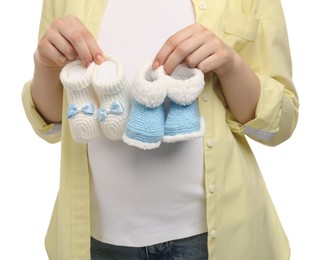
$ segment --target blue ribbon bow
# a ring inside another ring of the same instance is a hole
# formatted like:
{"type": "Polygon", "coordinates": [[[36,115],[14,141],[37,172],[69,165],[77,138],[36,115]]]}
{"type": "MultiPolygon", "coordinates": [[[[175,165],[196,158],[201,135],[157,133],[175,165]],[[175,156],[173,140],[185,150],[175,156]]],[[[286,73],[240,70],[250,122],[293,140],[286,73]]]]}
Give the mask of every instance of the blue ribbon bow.
{"type": "Polygon", "coordinates": [[[82,107],[78,108],[73,104],[70,104],[68,107],[68,111],[67,116],[68,118],[72,118],[77,115],[77,114],[81,112],[87,115],[93,115],[94,113],[94,107],[93,103],[88,103],[90,104],[83,105],[82,107]]]}
{"type": "Polygon", "coordinates": [[[114,114],[118,115],[123,113],[124,111],[124,109],[122,105],[119,100],[115,100],[111,105],[109,109],[100,108],[97,112],[97,116],[100,122],[102,122],[106,119],[109,114],[114,114]]]}

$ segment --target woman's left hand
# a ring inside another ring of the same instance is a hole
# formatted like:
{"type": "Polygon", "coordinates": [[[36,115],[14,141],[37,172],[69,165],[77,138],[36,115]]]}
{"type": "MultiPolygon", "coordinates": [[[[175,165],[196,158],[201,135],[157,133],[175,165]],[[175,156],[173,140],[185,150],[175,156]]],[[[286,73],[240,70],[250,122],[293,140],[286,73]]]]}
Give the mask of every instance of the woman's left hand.
{"type": "Polygon", "coordinates": [[[173,72],[177,65],[181,63],[185,63],[190,67],[198,68],[205,73],[211,71],[215,72],[215,74],[220,75],[228,74],[232,68],[234,57],[234,50],[222,41],[211,31],[200,24],[194,24],[187,27],[169,37],[157,54],[153,63],[153,69],[156,69],[163,64],[165,72],[169,75],[173,72]]]}
{"type": "Polygon", "coordinates": [[[170,76],[178,64],[185,63],[190,67],[196,67],[205,73],[211,71],[213,71],[219,79],[226,102],[229,109],[239,123],[244,124],[255,117],[255,112],[261,88],[259,79],[256,74],[244,61],[237,52],[221,40],[212,32],[200,24],[195,24],[185,28],[169,37],[155,57],[153,64],[153,70],[162,65],[166,73],[170,76]]]}

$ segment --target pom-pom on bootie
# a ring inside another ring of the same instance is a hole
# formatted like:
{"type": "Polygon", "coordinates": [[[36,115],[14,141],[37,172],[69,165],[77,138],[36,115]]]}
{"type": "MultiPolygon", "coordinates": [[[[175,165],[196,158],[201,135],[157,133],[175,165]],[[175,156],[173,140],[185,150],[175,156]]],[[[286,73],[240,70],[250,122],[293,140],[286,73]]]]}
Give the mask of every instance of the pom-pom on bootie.
{"type": "Polygon", "coordinates": [[[91,77],[95,64],[91,63],[88,68],[83,67],[80,60],[75,60],[64,66],[60,74],[60,79],[66,92],[68,100],[68,110],[67,114],[69,122],[71,134],[74,141],[81,143],[87,143],[101,135],[98,119],[94,116],[97,106],[97,101],[93,90],[91,86],[91,77]]]}
{"type": "Polygon", "coordinates": [[[170,107],[166,119],[164,128],[165,134],[162,141],[169,143],[188,140],[195,138],[200,137],[204,134],[204,122],[200,115],[198,103],[197,99],[204,87],[204,74],[198,69],[194,68],[190,68],[182,64],[177,66],[171,76],[165,76],[168,78],[167,83],[167,95],[170,100],[170,107]]]}
{"type": "Polygon", "coordinates": [[[128,93],[128,83],[122,66],[118,60],[112,57],[107,57],[108,60],[99,65],[96,65],[92,77],[92,85],[99,101],[99,108],[97,112],[97,116],[103,133],[105,137],[111,140],[121,140],[124,133],[126,123],[130,109],[130,105],[128,93]]]}
{"type": "Polygon", "coordinates": [[[165,73],[163,67],[160,67],[153,72],[151,63],[149,62],[142,67],[132,84],[131,89],[131,93],[134,100],[133,103],[128,120],[125,132],[123,136],[123,141],[129,145],[137,147],[146,150],[153,149],[159,147],[164,134],[165,112],[164,102],[166,95],[165,73]]]}

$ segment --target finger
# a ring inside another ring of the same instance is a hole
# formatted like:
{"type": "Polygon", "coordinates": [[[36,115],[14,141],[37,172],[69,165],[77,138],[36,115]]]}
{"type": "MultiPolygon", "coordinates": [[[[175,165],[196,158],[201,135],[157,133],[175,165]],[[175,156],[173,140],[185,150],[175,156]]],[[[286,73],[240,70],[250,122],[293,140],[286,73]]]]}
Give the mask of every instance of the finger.
{"type": "Polygon", "coordinates": [[[214,53],[214,49],[206,45],[204,45],[202,46],[191,53],[184,59],[184,63],[188,66],[192,68],[193,68],[197,67],[199,63],[206,59],[214,53]]]}
{"type": "Polygon", "coordinates": [[[95,39],[91,33],[86,39],[85,39],[90,52],[92,56],[94,61],[98,64],[100,64],[104,62],[105,61],[105,57],[103,52],[97,43],[95,39]]]}
{"type": "Polygon", "coordinates": [[[179,44],[174,50],[168,57],[164,64],[164,68],[165,72],[169,75],[173,72],[177,65],[181,63],[182,61],[186,60],[188,56],[195,52],[199,49],[201,49],[203,44],[204,44],[200,37],[192,36],[179,44]]]}
{"type": "MultiPolygon", "coordinates": [[[[93,59],[97,64],[101,64],[105,59],[103,52],[98,45],[93,35],[87,28],[78,18],[71,16],[70,16],[66,18],[68,19],[71,26],[74,30],[73,34],[77,39],[77,35],[80,38],[80,41],[84,41],[86,45],[87,48],[82,49],[80,44],[80,46],[79,51],[76,46],[74,46],[77,51],[79,56],[82,61],[83,59],[83,63],[87,62],[90,63],[93,59]],[[89,57],[87,51],[88,50],[90,54],[90,56],[89,57]],[[79,35],[76,34],[79,32],[79,35]]],[[[83,48],[85,46],[83,45],[82,45],[83,48]]]]}
{"type": "Polygon", "coordinates": [[[61,35],[67,40],[68,40],[75,50],[83,66],[87,67],[93,60],[94,59],[92,55],[85,39],[82,35],[82,33],[80,30],[76,30],[75,27],[69,27],[65,29],[60,31],[61,35]]]}
{"type": "Polygon", "coordinates": [[[185,28],[168,38],[164,44],[154,58],[153,67],[155,69],[160,66],[164,64],[169,56],[180,43],[187,39],[191,37],[193,33],[192,27],[190,26],[185,28]]]}
{"type": "Polygon", "coordinates": [[[222,64],[222,62],[216,53],[213,53],[213,54],[209,56],[205,59],[198,63],[197,68],[201,70],[203,73],[207,73],[208,72],[217,70],[222,64]]]}
{"type": "Polygon", "coordinates": [[[46,37],[47,37],[49,42],[56,47],[57,50],[64,55],[67,59],[71,61],[75,59],[77,56],[77,54],[75,50],[68,40],[64,38],[61,34],[54,30],[48,30],[46,37]]]}
{"type": "Polygon", "coordinates": [[[62,68],[68,61],[67,57],[60,52],[51,42],[47,41],[41,41],[37,50],[36,55],[37,58],[40,63],[41,64],[46,67],[54,67],[57,65],[62,68]]]}

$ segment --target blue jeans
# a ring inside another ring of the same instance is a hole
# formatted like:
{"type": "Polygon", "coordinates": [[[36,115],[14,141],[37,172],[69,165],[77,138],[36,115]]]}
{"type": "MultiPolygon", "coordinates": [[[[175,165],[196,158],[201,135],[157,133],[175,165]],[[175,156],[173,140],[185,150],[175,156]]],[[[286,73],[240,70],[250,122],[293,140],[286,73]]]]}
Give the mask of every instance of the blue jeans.
{"type": "Polygon", "coordinates": [[[144,247],[134,247],[118,246],[107,244],[91,238],[91,260],[208,260],[207,237],[207,232],[202,234],[182,239],[174,240],[167,242],[162,243],[144,247]]]}

